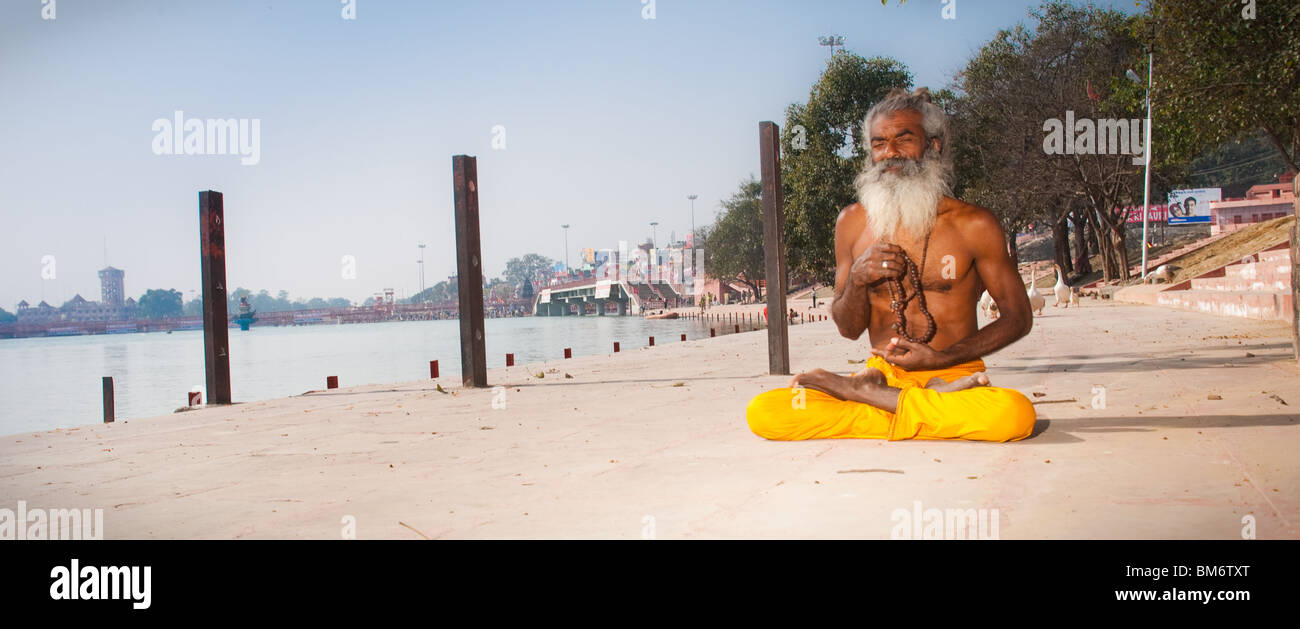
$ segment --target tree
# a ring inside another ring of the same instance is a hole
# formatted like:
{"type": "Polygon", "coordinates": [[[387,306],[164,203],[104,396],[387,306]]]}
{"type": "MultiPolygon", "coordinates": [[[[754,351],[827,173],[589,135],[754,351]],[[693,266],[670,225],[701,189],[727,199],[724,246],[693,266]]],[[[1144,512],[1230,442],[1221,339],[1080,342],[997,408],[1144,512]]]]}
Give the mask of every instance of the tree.
{"type": "Polygon", "coordinates": [[[826,70],[812,87],[807,103],[796,103],[788,106],[782,136],[782,169],[788,266],[792,271],[809,273],[823,281],[832,281],[834,273],[834,227],[839,211],[857,200],[852,182],[867,156],[861,125],[868,110],[894,87],[911,88],[912,76],[901,62],[887,57],[866,58],[847,52],[837,52],[828,62],[826,70]]]}
{"type": "Polygon", "coordinates": [[[186,316],[200,316],[203,314],[202,307],[203,302],[201,297],[185,303],[183,313],[186,316]]]}
{"type": "Polygon", "coordinates": [[[0,324],[17,322],[16,321],[18,317],[14,314],[7,311],[0,307],[0,324]]]}
{"type": "MultiPolygon", "coordinates": [[[[1140,109],[1141,96],[1123,76],[1141,45],[1132,35],[1133,18],[1116,11],[1048,2],[1030,14],[1037,24],[1002,30],[972,58],[957,79],[963,95],[956,107],[966,137],[960,150],[968,200],[988,207],[1000,216],[1009,240],[1029,221],[1043,221],[1053,229],[1056,262],[1068,271],[1072,266],[1068,228],[1073,214],[1077,237],[1087,223],[1098,236],[1105,279],[1128,277],[1124,205],[1142,188],[1142,166],[1133,164],[1132,155],[1086,150],[1049,154],[1044,132],[1072,112],[1075,120],[1129,119],[1140,109]]],[[[1080,127],[1069,129],[1071,139],[1080,127]]]]}
{"type": "Polygon", "coordinates": [[[751,287],[756,298],[761,297],[758,281],[765,277],[765,263],[763,233],[762,184],[751,175],[730,198],[722,203],[722,210],[713,224],[702,229],[699,238],[707,257],[705,267],[709,275],[724,281],[739,281],[751,287]]]}
{"type": "Polygon", "coordinates": [[[160,319],[181,316],[183,309],[183,297],[181,293],[173,289],[150,289],[137,301],[137,318],[144,319],[160,319]]]}
{"type": "Polygon", "coordinates": [[[1245,6],[1238,2],[1149,2],[1148,15],[1134,26],[1135,36],[1147,36],[1155,41],[1153,103],[1159,141],[1154,152],[1157,162],[1186,162],[1206,149],[1260,132],[1280,155],[1289,172],[1297,172],[1300,159],[1300,3],[1288,0],[1245,6]]]}
{"type": "Polygon", "coordinates": [[[525,283],[529,284],[528,292],[531,297],[532,291],[531,284],[546,276],[554,265],[554,261],[538,254],[530,253],[520,257],[512,258],[506,262],[506,268],[503,277],[521,291],[523,295],[523,287],[525,283]]]}

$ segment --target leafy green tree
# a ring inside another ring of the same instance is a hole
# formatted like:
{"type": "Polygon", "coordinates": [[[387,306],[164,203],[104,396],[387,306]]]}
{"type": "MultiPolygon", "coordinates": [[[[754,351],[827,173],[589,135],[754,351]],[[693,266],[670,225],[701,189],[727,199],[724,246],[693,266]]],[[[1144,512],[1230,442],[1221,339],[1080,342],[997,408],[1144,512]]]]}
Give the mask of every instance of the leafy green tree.
{"type": "Polygon", "coordinates": [[[750,176],[731,197],[722,203],[722,209],[714,223],[700,230],[699,239],[706,255],[705,268],[708,275],[726,281],[739,281],[749,286],[756,297],[761,297],[758,282],[765,277],[765,263],[763,233],[762,187],[761,182],[750,176]]]}
{"type": "MultiPolygon", "coordinates": [[[[1290,0],[1256,3],[1187,1],[1150,3],[1146,17],[1134,26],[1135,36],[1153,39],[1155,54],[1153,105],[1157,139],[1154,152],[1157,163],[1187,161],[1210,148],[1260,131],[1282,158],[1287,171],[1295,173],[1300,159],[1300,3],[1290,0]]],[[[1135,70],[1145,69],[1146,51],[1135,62],[1135,70]]]]}
{"type": "Polygon", "coordinates": [[[530,283],[529,294],[533,293],[531,284],[546,276],[554,264],[553,260],[535,253],[530,253],[521,257],[513,258],[507,261],[504,276],[505,280],[512,284],[522,292],[524,283],[530,283]]]}
{"type": "Polygon", "coordinates": [[[792,271],[809,273],[823,281],[832,281],[834,273],[834,227],[839,211],[856,201],[853,180],[868,155],[861,128],[866,112],[894,87],[911,88],[912,76],[902,62],[886,57],[865,58],[848,52],[839,52],[831,57],[824,72],[812,88],[807,102],[791,104],[787,109],[785,125],[782,130],[782,161],[788,266],[792,271]]]}
{"type": "Polygon", "coordinates": [[[185,303],[183,310],[184,316],[200,316],[203,314],[202,307],[203,302],[201,297],[185,303]]]}
{"type": "Polygon", "coordinates": [[[149,289],[139,299],[137,303],[137,318],[144,319],[160,319],[181,316],[183,309],[183,297],[181,293],[173,289],[149,289]]]}
{"type": "Polygon", "coordinates": [[[1044,137],[1048,121],[1067,119],[1066,112],[1073,111],[1075,120],[1132,119],[1141,108],[1141,94],[1124,76],[1141,44],[1131,35],[1135,19],[1117,11],[1051,1],[1030,12],[1036,23],[1002,30],[970,60],[957,79],[962,97],[955,102],[957,134],[955,158],[963,199],[991,208],[1000,218],[1009,239],[1030,221],[1044,221],[1053,231],[1057,262],[1070,272],[1069,223],[1074,216],[1077,237],[1083,233],[1083,220],[1098,235],[1105,279],[1127,279],[1129,266],[1123,206],[1141,199],[1143,168],[1128,155],[1119,155],[1110,147],[1098,155],[1082,151],[1049,155],[1044,137]]]}
{"type": "Polygon", "coordinates": [[[7,311],[0,307],[0,324],[7,323],[11,323],[16,322],[17,318],[16,314],[11,313],[7,311]]]}

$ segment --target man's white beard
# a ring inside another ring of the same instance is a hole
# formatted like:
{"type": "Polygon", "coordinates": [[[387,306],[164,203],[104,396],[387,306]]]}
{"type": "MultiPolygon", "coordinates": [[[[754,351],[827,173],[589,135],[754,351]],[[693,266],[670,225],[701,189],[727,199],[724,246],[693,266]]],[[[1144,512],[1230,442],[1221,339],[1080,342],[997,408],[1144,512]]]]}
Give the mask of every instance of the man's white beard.
{"type": "Polygon", "coordinates": [[[859,200],[866,210],[869,227],[877,239],[893,243],[900,234],[918,239],[929,233],[937,218],[938,204],[942,197],[950,192],[946,179],[951,168],[939,157],[929,152],[922,160],[883,160],[872,165],[856,177],[855,182],[859,200]],[[902,165],[901,173],[889,173],[884,169],[902,165]]]}

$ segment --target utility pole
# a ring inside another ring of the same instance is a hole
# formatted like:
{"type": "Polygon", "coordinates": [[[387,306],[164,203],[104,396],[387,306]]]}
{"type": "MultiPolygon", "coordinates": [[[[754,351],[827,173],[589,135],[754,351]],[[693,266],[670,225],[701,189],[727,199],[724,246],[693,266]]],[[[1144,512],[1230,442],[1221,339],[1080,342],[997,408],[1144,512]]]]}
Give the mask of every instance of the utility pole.
{"type": "MultiPolygon", "coordinates": [[[[1147,114],[1145,122],[1145,142],[1144,157],[1145,161],[1144,190],[1144,207],[1143,216],[1141,277],[1145,279],[1147,275],[1148,222],[1149,208],[1150,175],[1152,162],[1152,111],[1150,94],[1153,68],[1153,52],[1149,52],[1148,78],[1146,85],[1146,100],[1147,114]]],[[[1141,80],[1133,70],[1129,69],[1126,73],[1127,79],[1140,84],[1141,80]]]]}

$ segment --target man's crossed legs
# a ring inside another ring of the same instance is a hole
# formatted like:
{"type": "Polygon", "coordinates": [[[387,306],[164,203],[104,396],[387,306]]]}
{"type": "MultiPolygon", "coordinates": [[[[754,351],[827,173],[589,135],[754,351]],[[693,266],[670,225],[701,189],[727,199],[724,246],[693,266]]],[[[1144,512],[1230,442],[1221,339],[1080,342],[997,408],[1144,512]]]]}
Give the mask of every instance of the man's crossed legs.
{"type": "Polygon", "coordinates": [[[754,433],[769,439],[788,440],[831,438],[931,439],[959,439],[993,441],[1021,440],[1031,434],[1036,417],[1031,401],[1018,391],[990,386],[980,359],[941,370],[909,372],[891,365],[874,355],[861,373],[846,377],[819,369],[794,377],[791,388],[773,389],[754,398],[747,408],[747,420],[754,433]]]}

